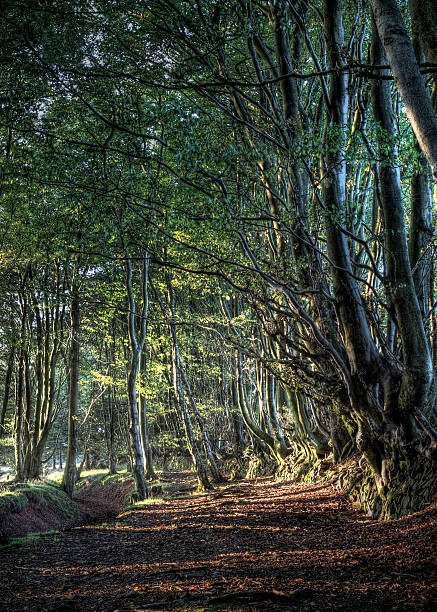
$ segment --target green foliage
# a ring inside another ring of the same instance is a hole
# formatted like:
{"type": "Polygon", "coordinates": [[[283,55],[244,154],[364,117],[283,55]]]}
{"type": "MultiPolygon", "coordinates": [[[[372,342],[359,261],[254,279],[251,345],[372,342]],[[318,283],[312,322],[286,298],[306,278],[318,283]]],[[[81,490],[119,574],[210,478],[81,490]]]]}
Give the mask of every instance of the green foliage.
{"type": "Polygon", "coordinates": [[[101,482],[104,485],[109,484],[113,484],[119,482],[123,482],[127,480],[131,480],[132,479],[132,475],[127,472],[127,470],[125,470],[125,471],[114,474],[109,474],[102,479],[101,482]]]}
{"type": "MultiPolygon", "coordinates": [[[[134,327],[140,328],[144,253],[151,254],[147,338],[136,389],[145,411],[154,458],[167,464],[187,458],[187,447],[181,413],[173,388],[166,273],[171,270],[175,299],[178,342],[185,373],[214,451],[233,446],[238,401],[235,381],[242,380],[249,407],[261,429],[274,429],[262,401],[274,397],[288,447],[303,428],[280,396],[285,387],[322,406],[336,393],[346,407],[344,382],[355,369],[350,342],[362,347],[352,321],[362,321],[386,370],[401,376],[405,354],[400,336],[404,324],[395,311],[387,271],[387,248],[378,175],[386,161],[401,171],[402,207],[410,237],[414,235],[410,189],[412,174],[425,167],[395,87],[391,83],[396,135],[388,134],[375,120],[371,99],[372,80],[358,70],[368,56],[371,35],[368,3],[343,2],[345,69],[316,76],[327,60],[330,34],[320,26],[318,2],[297,21],[300,3],[272,2],[269,19],[260,3],[210,2],[151,1],[139,10],[135,2],[95,0],[92,11],[80,0],[65,13],[65,1],[8,4],[8,18],[0,24],[4,44],[0,56],[5,75],[1,81],[0,266],[0,389],[9,386],[3,418],[7,437],[0,440],[0,461],[13,464],[13,433],[20,407],[23,412],[16,441],[25,445],[20,454],[33,453],[40,424],[45,422],[43,462],[65,455],[69,316],[73,259],[81,259],[80,397],[78,447],[89,465],[107,466],[109,457],[126,462],[128,436],[126,379],[130,347],[127,328],[126,255],[132,260],[132,291],[137,308],[134,327]],[[347,126],[334,121],[324,89],[342,74],[348,81],[347,126]],[[352,272],[359,318],[343,312],[339,271],[352,272]],[[12,384],[6,384],[5,369],[13,354],[12,384]],[[21,399],[17,401],[21,373],[26,372],[21,399]],[[338,178],[339,183],[329,196],[325,186],[338,178]],[[279,74],[291,68],[306,78],[279,74]],[[292,48],[292,58],[279,57],[292,48]],[[283,27],[284,45],[277,44],[283,27]],[[238,371],[236,353],[244,363],[238,371]],[[43,380],[54,382],[45,390],[43,380]]],[[[18,508],[27,503],[49,503],[73,513],[59,491],[31,483],[2,494],[3,507],[18,508]]],[[[88,483],[112,483],[127,476],[107,476],[107,470],[83,475],[80,487],[88,483]]],[[[385,379],[367,392],[377,414],[385,404],[380,390],[390,388],[385,379]]],[[[252,461],[251,474],[263,469],[262,462],[252,461]]],[[[428,319],[424,327],[434,330],[436,321],[428,319]]],[[[363,379],[374,381],[378,367],[363,379]]],[[[196,437],[203,428],[194,421],[196,437]]],[[[423,255],[433,247],[420,245],[423,255]]]]}
{"type": "Polygon", "coordinates": [[[12,538],[4,545],[0,545],[0,551],[4,551],[16,548],[28,544],[36,543],[39,540],[44,537],[53,536],[53,541],[59,541],[62,536],[58,530],[47,530],[49,531],[41,532],[29,533],[22,537],[12,538]]]}
{"type": "MultiPolygon", "coordinates": [[[[14,441],[12,435],[8,435],[0,438],[0,465],[13,465],[14,449],[14,441]]],[[[13,423],[8,424],[8,429],[12,429],[13,423]]]]}
{"type": "Polygon", "coordinates": [[[52,506],[61,512],[66,518],[71,519],[78,518],[80,511],[78,506],[57,484],[48,482],[30,482],[30,483],[14,485],[12,490],[0,493],[0,517],[11,512],[21,512],[31,503],[43,506],[52,506]]]}
{"type": "Polygon", "coordinates": [[[14,512],[20,512],[25,509],[28,505],[29,500],[27,496],[23,492],[16,490],[18,491],[8,491],[0,493],[0,517],[9,513],[14,512]]]}

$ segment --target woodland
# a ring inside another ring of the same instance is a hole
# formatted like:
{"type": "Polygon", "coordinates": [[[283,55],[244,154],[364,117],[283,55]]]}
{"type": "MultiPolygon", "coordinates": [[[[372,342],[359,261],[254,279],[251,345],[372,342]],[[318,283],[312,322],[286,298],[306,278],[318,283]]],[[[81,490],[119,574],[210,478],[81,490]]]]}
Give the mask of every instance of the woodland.
{"type": "Polygon", "coordinates": [[[430,0],[3,0],[0,24],[0,606],[8,610],[332,610],[435,609],[435,534],[437,519],[437,306],[435,225],[437,197],[437,4],[430,0]],[[12,538],[35,531],[20,543],[12,538]]]}
{"type": "Polygon", "coordinates": [[[427,510],[437,497],[437,318],[435,217],[437,166],[437,5],[431,0],[4,0],[0,23],[0,469],[4,472],[0,502],[19,483],[36,482],[57,469],[62,475],[61,490],[71,497],[82,471],[100,467],[113,476],[123,465],[136,483],[130,501],[147,500],[160,473],[192,470],[196,489],[213,495],[231,478],[272,477],[280,481],[335,482],[369,519],[396,519],[427,510]]]}

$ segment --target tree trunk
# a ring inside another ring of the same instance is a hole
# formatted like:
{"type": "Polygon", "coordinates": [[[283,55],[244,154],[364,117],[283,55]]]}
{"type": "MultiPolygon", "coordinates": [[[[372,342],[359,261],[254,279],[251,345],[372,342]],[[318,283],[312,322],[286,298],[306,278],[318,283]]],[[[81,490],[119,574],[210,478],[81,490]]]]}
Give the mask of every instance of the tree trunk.
{"type": "Polygon", "coordinates": [[[147,480],[156,480],[156,476],[153,465],[153,459],[152,450],[149,437],[149,433],[147,420],[146,399],[144,395],[140,395],[140,422],[142,446],[143,447],[145,464],[145,475],[147,480]]]}
{"type": "Polygon", "coordinates": [[[137,395],[136,384],[139,368],[140,355],[134,352],[132,355],[129,369],[127,382],[129,406],[129,431],[130,445],[133,462],[133,469],[138,499],[142,500],[148,498],[148,491],[145,476],[143,452],[141,441],[141,435],[137,395]]]}
{"type": "Polygon", "coordinates": [[[408,0],[408,5],[412,20],[413,38],[417,36],[422,50],[427,62],[432,63],[437,63],[437,12],[434,0],[408,0]]]}
{"type": "Polygon", "coordinates": [[[262,449],[270,452],[279,464],[284,459],[290,454],[290,451],[282,446],[279,441],[255,423],[250,412],[243,383],[243,378],[241,358],[241,354],[237,351],[237,399],[243,420],[252,436],[257,440],[262,449]]]}
{"type": "Polygon", "coordinates": [[[170,329],[172,349],[172,373],[174,392],[181,410],[188,448],[198,480],[198,486],[199,490],[209,490],[213,488],[209,480],[206,467],[199,448],[194,432],[184,392],[181,373],[181,363],[176,330],[174,297],[170,274],[167,271],[165,274],[167,287],[170,322],[170,329]]]}
{"type": "Polygon", "coordinates": [[[70,337],[70,360],[69,383],[68,387],[69,391],[68,408],[68,435],[67,450],[62,487],[67,494],[71,497],[73,493],[74,486],[76,481],[76,467],[78,422],[79,392],[79,352],[80,346],[79,342],[80,320],[80,295],[76,275],[78,270],[75,270],[71,288],[70,337]]]}
{"type": "Polygon", "coordinates": [[[23,481],[23,447],[22,438],[23,416],[24,388],[24,375],[23,371],[24,367],[24,361],[23,350],[21,347],[18,362],[18,372],[15,399],[15,412],[14,435],[14,452],[15,456],[16,478],[17,481],[23,481]]]}
{"type": "MultiPolygon", "coordinates": [[[[432,171],[434,181],[437,181],[437,118],[416,59],[412,43],[404,23],[396,0],[371,0],[371,5],[379,35],[405,106],[405,110],[419,144],[427,159],[432,171]]],[[[435,13],[435,6],[429,10],[435,13]]]]}
{"type": "Polygon", "coordinates": [[[179,361],[180,373],[193,413],[201,435],[202,442],[207,460],[212,476],[213,481],[217,483],[223,482],[225,479],[221,474],[216,462],[205,426],[204,420],[200,413],[190,387],[185,371],[180,354],[178,355],[179,361]]]}
{"type": "MultiPolygon", "coordinates": [[[[322,162],[322,187],[323,199],[327,209],[326,216],[326,230],[328,254],[334,265],[333,274],[333,287],[338,306],[338,313],[352,376],[356,376],[361,371],[376,371],[380,366],[380,360],[368,326],[361,296],[356,281],[353,276],[349,250],[346,236],[338,226],[344,223],[346,188],[346,158],[345,154],[348,92],[347,85],[347,77],[345,71],[339,71],[331,75],[329,92],[330,98],[330,106],[327,125],[324,138],[327,152],[322,162]]],[[[341,52],[344,47],[344,36],[342,14],[342,2],[338,0],[324,0],[324,26],[327,44],[328,66],[332,69],[344,66],[344,60],[341,52]]]]}
{"type": "Polygon", "coordinates": [[[2,404],[2,408],[0,416],[0,438],[6,433],[5,422],[9,399],[10,397],[10,390],[12,378],[14,362],[15,360],[15,342],[13,342],[9,355],[4,386],[4,391],[2,404]]]}
{"type": "Polygon", "coordinates": [[[109,472],[111,475],[116,473],[117,469],[115,452],[114,443],[114,430],[115,426],[113,392],[112,387],[107,390],[108,411],[109,411],[108,435],[107,439],[108,447],[108,456],[109,472]]]}
{"type": "MultiPolygon", "coordinates": [[[[25,371],[24,373],[26,344],[25,339],[26,335],[27,313],[27,300],[25,294],[21,302],[21,322],[19,344],[20,347],[19,352],[16,388],[15,399],[15,414],[14,433],[15,443],[14,447],[16,472],[16,480],[21,482],[24,478],[23,453],[23,431],[24,409],[24,401],[25,392],[24,385],[25,371]]],[[[27,272],[22,284],[24,289],[27,272]]]]}
{"type": "Polygon", "coordinates": [[[144,465],[144,458],[141,437],[140,418],[136,385],[139,371],[141,356],[145,341],[147,329],[147,313],[148,299],[147,292],[148,256],[144,260],[143,293],[143,303],[140,318],[140,336],[138,341],[136,330],[136,303],[133,290],[132,269],[132,261],[126,249],[125,269],[126,273],[126,288],[128,296],[129,309],[128,318],[128,325],[130,348],[131,353],[127,381],[129,408],[129,434],[131,454],[133,465],[133,471],[136,484],[136,493],[139,500],[147,499],[148,495],[144,465]]]}
{"type": "MultiPolygon", "coordinates": [[[[405,212],[403,207],[397,149],[395,143],[395,123],[392,108],[390,85],[388,81],[374,80],[372,86],[372,96],[375,118],[384,130],[385,136],[380,148],[380,186],[382,210],[384,219],[387,266],[387,289],[388,295],[397,315],[399,332],[402,341],[404,368],[402,379],[398,409],[404,413],[402,417],[391,415],[398,423],[408,427],[412,406],[422,411],[427,401],[432,377],[432,368],[431,359],[413,279],[408,251],[405,220],[405,212]]],[[[374,23],[372,45],[372,60],[377,65],[384,65],[386,58],[374,23]]],[[[393,407],[387,406],[388,411],[393,407]]]]}

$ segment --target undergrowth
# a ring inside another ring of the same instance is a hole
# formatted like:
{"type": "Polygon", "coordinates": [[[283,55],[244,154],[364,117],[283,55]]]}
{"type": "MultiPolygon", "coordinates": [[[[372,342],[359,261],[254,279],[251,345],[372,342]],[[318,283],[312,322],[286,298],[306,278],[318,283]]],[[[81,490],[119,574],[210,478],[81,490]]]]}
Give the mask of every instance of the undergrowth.
{"type": "Polygon", "coordinates": [[[122,511],[128,503],[133,487],[132,477],[125,472],[110,475],[103,470],[98,473],[87,473],[76,488],[72,499],[63,491],[60,484],[54,481],[31,481],[24,483],[9,483],[0,487],[0,544],[8,544],[30,532],[42,533],[54,529],[62,529],[91,522],[98,522],[114,517],[122,511]]]}
{"type": "Polygon", "coordinates": [[[374,508],[377,496],[376,489],[370,468],[364,458],[356,454],[345,460],[335,463],[331,454],[324,458],[314,458],[307,460],[301,456],[291,455],[284,460],[275,473],[275,477],[279,480],[305,482],[322,482],[331,484],[336,490],[343,491],[355,504],[361,510],[370,515],[375,516],[374,508]]]}
{"type": "Polygon", "coordinates": [[[224,466],[230,480],[242,478],[254,478],[266,475],[273,475],[277,481],[288,481],[313,483],[318,482],[328,483],[336,489],[348,495],[358,508],[370,515],[375,515],[375,505],[377,497],[376,489],[370,468],[362,457],[357,454],[335,464],[332,455],[320,458],[315,455],[309,458],[303,449],[296,447],[294,451],[279,465],[274,461],[259,455],[248,449],[244,452],[243,456],[228,458],[224,466]]]}
{"type": "Polygon", "coordinates": [[[0,492],[0,519],[10,513],[17,513],[22,512],[31,504],[40,505],[46,507],[50,505],[58,510],[69,519],[73,519],[78,518],[80,512],[76,503],[55,483],[36,481],[38,482],[19,483],[15,485],[9,485],[7,490],[0,492]]]}
{"type": "Polygon", "coordinates": [[[35,542],[46,536],[53,536],[53,541],[59,541],[63,535],[57,530],[49,530],[44,532],[31,532],[22,537],[18,537],[10,539],[6,544],[0,546],[0,551],[4,551],[19,547],[25,544],[30,544],[35,542]]]}

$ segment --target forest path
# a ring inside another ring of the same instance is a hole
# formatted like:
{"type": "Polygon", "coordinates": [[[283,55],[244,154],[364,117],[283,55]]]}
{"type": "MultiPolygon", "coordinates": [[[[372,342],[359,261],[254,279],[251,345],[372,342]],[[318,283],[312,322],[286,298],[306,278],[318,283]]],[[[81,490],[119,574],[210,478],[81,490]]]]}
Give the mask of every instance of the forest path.
{"type": "Polygon", "coordinates": [[[326,485],[277,483],[266,477],[232,484],[207,494],[151,503],[140,510],[128,511],[111,524],[92,525],[71,529],[55,536],[45,536],[33,544],[0,553],[0,610],[40,611],[137,610],[235,611],[310,610],[437,610],[435,551],[437,509],[433,507],[404,519],[383,523],[371,520],[356,511],[342,495],[326,485]]]}

